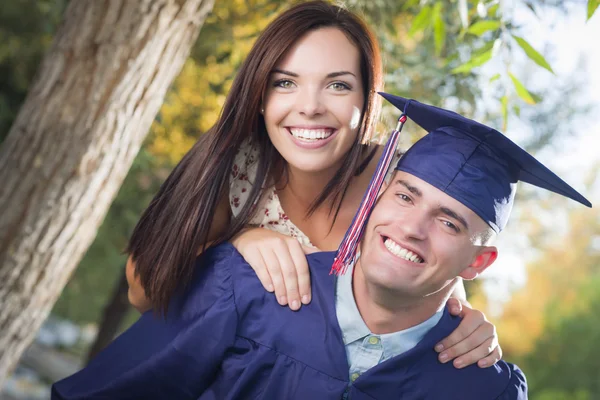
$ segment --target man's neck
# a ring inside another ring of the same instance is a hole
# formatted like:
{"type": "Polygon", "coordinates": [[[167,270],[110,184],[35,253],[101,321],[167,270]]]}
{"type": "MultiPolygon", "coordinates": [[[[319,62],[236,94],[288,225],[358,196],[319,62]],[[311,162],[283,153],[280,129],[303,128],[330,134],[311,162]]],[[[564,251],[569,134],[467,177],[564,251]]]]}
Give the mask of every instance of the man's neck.
{"type": "Polygon", "coordinates": [[[397,292],[387,291],[368,283],[363,274],[359,261],[353,270],[352,284],[355,301],[362,318],[371,332],[375,334],[384,334],[402,331],[417,325],[429,319],[444,306],[452,290],[452,285],[430,296],[416,298],[399,294],[397,292]]]}

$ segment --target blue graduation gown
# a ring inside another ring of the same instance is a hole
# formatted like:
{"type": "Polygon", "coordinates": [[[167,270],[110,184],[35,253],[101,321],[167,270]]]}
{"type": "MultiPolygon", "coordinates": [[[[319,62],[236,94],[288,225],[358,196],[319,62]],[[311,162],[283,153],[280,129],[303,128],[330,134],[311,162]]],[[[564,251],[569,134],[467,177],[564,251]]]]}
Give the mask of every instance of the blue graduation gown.
{"type": "Polygon", "coordinates": [[[452,365],[439,363],[433,346],[457,327],[460,320],[445,312],[440,321],[414,349],[388,360],[367,371],[350,385],[346,355],[335,311],[335,278],[329,274],[334,252],[316,253],[308,256],[311,271],[313,296],[310,304],[295,312],[279,305],[273,295],[265,291],[253,271],[231,244],[224,244],[207,251],[197,262],[199,266],[187,292],[173,300],[166,320],[147,312],[129,329],[116,339],[83,370],[53,385],[51,399],[343,399],[442,399],[446,400],[527,399],[525,377],[518,367],[501,361],[492,367],[483,370],[474,365],[457,371],[452,365]]]}

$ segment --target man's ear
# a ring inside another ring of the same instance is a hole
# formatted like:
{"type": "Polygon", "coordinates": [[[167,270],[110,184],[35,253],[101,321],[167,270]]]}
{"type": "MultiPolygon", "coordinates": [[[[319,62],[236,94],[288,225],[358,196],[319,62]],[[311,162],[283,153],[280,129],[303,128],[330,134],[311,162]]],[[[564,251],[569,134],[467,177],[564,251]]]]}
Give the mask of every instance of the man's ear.
{"type": "Polygon", "coordinates": [[[498,249],[494,246],[483,246],[479,251],[473,262],[464,270],[458,275],[466,280],[471,280],[475,278],[484,271],[491,265],[496,261],[498,254],[498,249]]]}

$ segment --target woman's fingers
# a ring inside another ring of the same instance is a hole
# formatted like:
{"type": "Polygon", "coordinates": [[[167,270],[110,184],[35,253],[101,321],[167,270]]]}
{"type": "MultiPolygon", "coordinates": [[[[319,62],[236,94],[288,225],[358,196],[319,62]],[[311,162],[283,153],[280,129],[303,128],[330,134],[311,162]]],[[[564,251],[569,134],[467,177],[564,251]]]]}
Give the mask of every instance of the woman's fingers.
{"type": "Polygon", "coordinates": [[[297,273],[298,290],[300,295],[301,303],[306,305],[310,303],[311,299],[310,270],[309,270],[308,263],[303,246],[296,242],[290,244],[290,254],[297,273]]]}
{"type": "Polygon", "coordinates": [[[301,298],[298,283],[298,275],[295,263],[292,257],[291,253],[294,243],[291,243],[284,238],[281,243],[276,247],[273,250],[278,260],[284,282],[288,304],[292,310],[298,310],[301,305],[301,298]]]}
{"type": "Polygon", "coordinates": [[[447,303],[446,303],[449,310],[452,315],[457,316],[462,312],[463,306],[460,300],[452,297],[448,299],[447,303]]]}
{"type": "Polygon", "coordinates": [[[261,283],[266,290],[270,292],[274,292],[274,285],[272,281],[271,277],[263,258],[261,252],[255,249],[256,250],[250,250],[247,255],[244,256],[245,259],[255,272],[261,283]]]}
{"type": "Polygon", "coordinates": [[[268,248],[261,249],[261,254],[265,263],[268,272],[271,278],[274,287],[274,291],[277,299],[280,305],[288,305],[287,290],[285,284],[284,278],[282,272],[282,268],[276,254],[270,247],[268,248]]]}
{"type": "Polygon", "coordinates": [[[459,326],[446,338],[434,348],[440,353],[439,360],[444,363],[454,359],[454,367],[461,368],[480,361],[484,364],[479,366],[488,366],[492,365],[500,359],[501,353],[498,344],[498,340],[495,328],[493,324],[486,320],[484,315],[479,311],[464,307],[463,310],[464,317],[459,326]]]}

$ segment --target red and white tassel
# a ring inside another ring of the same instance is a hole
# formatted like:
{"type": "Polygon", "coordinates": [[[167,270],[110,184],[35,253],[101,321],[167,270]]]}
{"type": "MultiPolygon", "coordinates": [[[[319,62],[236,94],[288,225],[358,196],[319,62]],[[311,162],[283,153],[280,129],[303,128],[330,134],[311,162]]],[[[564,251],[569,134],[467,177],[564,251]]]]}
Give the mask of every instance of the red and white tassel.
{"type": "Polygon", "coordinates": [[[346,272],[349,266],[354,262],[357,249],[364,232],[366,224],[374,205],[396,150],[401,130],[407,119],[406,115],[404,113],[399,117],[396,129],[392,131],[372,179],[351,225],[347,231],[344,238],[341,243],[331,269],[330,274],[342,275],[346,272]]]}

